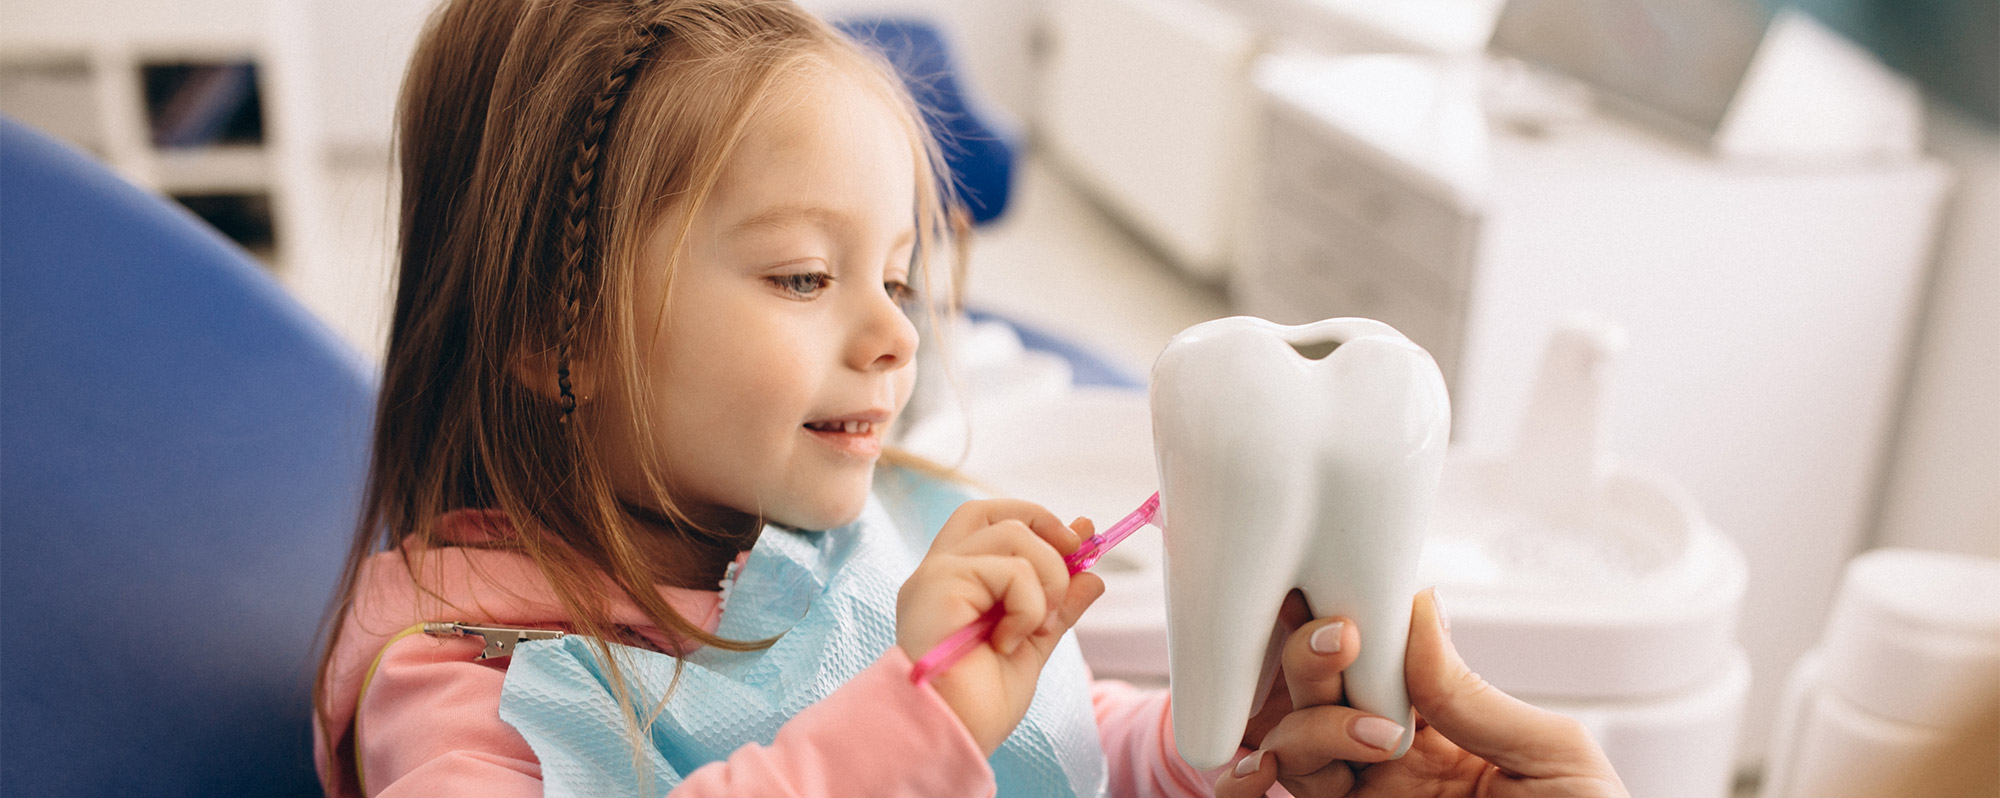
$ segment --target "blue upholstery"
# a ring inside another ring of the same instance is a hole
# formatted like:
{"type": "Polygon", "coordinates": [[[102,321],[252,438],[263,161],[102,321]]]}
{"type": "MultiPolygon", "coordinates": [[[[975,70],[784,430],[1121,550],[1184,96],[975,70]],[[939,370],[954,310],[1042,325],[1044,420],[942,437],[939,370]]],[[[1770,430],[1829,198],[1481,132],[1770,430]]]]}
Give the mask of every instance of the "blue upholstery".
{"type": "Polygon", "coordinates": [[[898,70],[919,105],[927,110],[932,133],[938,140],[957,187],[977,225],[1000,217],[1007,205],[1017,145],[1015,139],[975,113],[959,81],[949,49],[939,31],[927,22],[905,18],[858,18],[838,22],[838,27],[856,40],[883,53],[898,70]]]}
{"type": "Polygon", "coordinates": [[[1078,387],[1095,386],[1140,390],[1147,388],[1145,382],[1125,369],[1112,363],[1096,352],[1072,340],[1001,314],[988,311],[969,310],[966,315],[974,321],[993,321],[1007,324],[1016,332],[1025,348],[1051,353],[1064,358],[1072,368],[1072,383],[1078,387]]]}
{"type": "Polygon", "coordinates": [[[87,158],[9,120],[0,119],[0,382],[5,389],[0,431],[0,686],[0,793],[17,796],[190,795],[316,795],[308,722],[316,629],[344,558],[360,495],[375,385],[372,369],[292,300],[249,258],[179,207],[127,185],[87,158]]]}

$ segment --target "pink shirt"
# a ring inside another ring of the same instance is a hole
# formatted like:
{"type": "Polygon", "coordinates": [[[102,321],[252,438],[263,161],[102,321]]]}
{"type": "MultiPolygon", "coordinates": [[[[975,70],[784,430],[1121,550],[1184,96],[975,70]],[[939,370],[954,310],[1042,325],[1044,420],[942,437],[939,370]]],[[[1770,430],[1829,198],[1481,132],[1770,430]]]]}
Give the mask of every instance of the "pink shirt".
{"type": "MultiPolygon", "coordinates": [[[[318,762],[331,796],[541,796],[540,767],[528,743],[497,715],[507,660],[473,661],[483,645],[478,638],[436,638],[411,629],[426,620],[546,628],[563,626],[565,615],[536,567],[524,556],[506,552],[454,547],[380,553],[364,564],[328,677],[329,723],[317,735],[333,734],[341,743],[334,761],[318,762]]],[[[670,796],[982,796],[995,792],[994,775],[967,731],[933,688],[910,684],[911,658],[894,646],[860,674],[786,723],[770,746],[750,744],[689,774],[670,796]]],[[[1092,685],[1092,701],[1114,796],[1207,796],[1221,770],[1202,772],[1185,763],[1173,749],[1167,694],[1102,679],[1092,685]]],[[[660,586],[660,594],[684,617],[712,633],[721,619],[719,593],[660,586]]],[[[628,599],[612,604],[613,620],[647,634],[653,626],[628,599]]],[[[466,514],[460,519],[474,527],[492,516],[466,514]]]]}

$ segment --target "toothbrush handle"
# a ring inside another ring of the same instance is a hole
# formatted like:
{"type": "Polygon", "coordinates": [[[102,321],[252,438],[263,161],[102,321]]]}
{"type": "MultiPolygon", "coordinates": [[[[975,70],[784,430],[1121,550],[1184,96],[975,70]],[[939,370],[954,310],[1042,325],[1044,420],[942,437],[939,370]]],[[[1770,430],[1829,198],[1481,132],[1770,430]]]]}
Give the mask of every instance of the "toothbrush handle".
{"type": "MultiPolygon", "coordinates": [[[[977,619],[940,642],[913,664],[910,678],[913,684],[923,684],[937,673],[950,667],[977,646],[986,642],[1004,614],[1004,606],[997,602],[977,619]]],[[[1106,552],[1141,527],[1155,520],[1161,502],[1157,491],[1137,509],[1105,531],[1085,540],[1077,551],[1064,559],[1071,575],[1087,570],[1106,552]]]]}
{"type": "Polygon", "coordinates": [[[910,676],[912,683],[922,685],[938,672],[949,668],[973,649],[989,640],[996,626],[1004,615],[1004,605],[997,602],[972,623],[960,629],[939,643],[914,664],[910,676]]]}

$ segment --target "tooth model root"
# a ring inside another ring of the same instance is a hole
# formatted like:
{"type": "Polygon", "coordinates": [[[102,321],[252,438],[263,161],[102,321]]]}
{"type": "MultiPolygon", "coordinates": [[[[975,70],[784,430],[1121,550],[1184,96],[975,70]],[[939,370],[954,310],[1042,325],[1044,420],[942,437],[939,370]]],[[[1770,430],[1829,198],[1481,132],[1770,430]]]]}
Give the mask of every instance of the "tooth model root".
{"type": "Polygon", "coordinates": [[[1349,704],[1405,726],[1396,756],[1405,752],[1415,732],[1402,672],[1417,562],[1433,502],[1449,427],[1449,406],[1441,376],[1428,354],[1386,325],[1363,319],[1336,319],[1293,328],[1238,316],[1198,325],[1175,337],[1153,368],[1152,403],[1166,545],[1170,664],[1176,741],[1183,758],[1200,769],[1220,766],[1236,751],[1259,688],[1272,678],[1271,633],[1282,599],[1294,586],[1302,590],[1316,617],[1345,616],[1354,619],[1362,637],[1358,658],[1343,674],[1349,704]]]}

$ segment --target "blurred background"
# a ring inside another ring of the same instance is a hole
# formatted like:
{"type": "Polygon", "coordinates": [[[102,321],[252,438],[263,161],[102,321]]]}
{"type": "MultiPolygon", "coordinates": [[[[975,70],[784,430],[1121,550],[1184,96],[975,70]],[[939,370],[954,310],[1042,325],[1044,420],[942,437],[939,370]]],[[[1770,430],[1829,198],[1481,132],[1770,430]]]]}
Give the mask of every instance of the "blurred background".
{"type": "MultiPolygon", "coordinates": [[[[1467,469],[1531,450],[1539,391],[1582,392],[1594,469],[1639,468],[1683,509],[1656,541],[1642,532],[1584,558],[1631,613],[1597,625],[1659,640],[1678,621],[1646,606],[1713,604],[1693,621],[1729,632],[1685,666],[1663,681],[1615,675],[1591,691],[1522,682],[1509,688],[1593,719],[1603,737],[1627,740],[1620,768],[1667,796],[1706,794],[1650,772],[1730,751],[1704,773],[1755,774],[1828,754],[1811,711],[1815,642],[1832,637],[1851,559],[1880,548],[2000,559],[2000,2],[1985,0],[811,0],[804,4],[835,20],[895,15],[934,29],[975,141],[999,141],[1000,177],[969,187],[977,210],[960,359],[986,397],[963,409],[991,425],[1036,406],[1063,466],[1026,476],[975,436],[966,465],[1028,495],[1102,517],[1139,500],[1153,481],[1142,400],[1130,398],[1173,333],[1204,320],[1246,312],[1289,324],[1350,314],[1387,320],[1433,354],[1453,391],[1455,452],[1467,469]],[[1565,340],[1590,366],[1562,385],[1543,358],[1565,340]],[[1034,350],[1068,357],[1054,378],[1034,350]]],[[[355,350],[380,358],[393,282],[393,108],[404,64],[432,4],[419,0],[0,0],[0,112],[89,152],[135,184],[170,197],[241,245],[355,350]]],[[[1509,632],[1563,601],[1535,593],[1537,566],[1517,556],[1487,580],[1427,560],[1435,580],[1464,585],[1477,649],[1481,616],[1492,626],[1495,668],[1524,644],[1509,632]]],[[[1131,559],[1133,608],[1104,611],[1098,670],[1145,681],[1164,678],[1162,631],[1144,552],[1131,559]]],[[[1936,599],[1943,614],[1993,605],[1993,584],[1969,580],[1936,599]]],[[[917,425],[909,443],[949,455],[966,444],[917,425]]],[[[1831,794],[1765,781],[1769,796],[1831,794]]],[[[1946,622],[1993,631],[1991,614],[1946,622]]],[[[2000,760],[2000,741],[1975,750],[2000,760]]]]}

